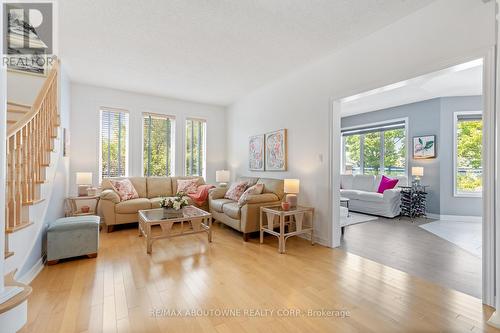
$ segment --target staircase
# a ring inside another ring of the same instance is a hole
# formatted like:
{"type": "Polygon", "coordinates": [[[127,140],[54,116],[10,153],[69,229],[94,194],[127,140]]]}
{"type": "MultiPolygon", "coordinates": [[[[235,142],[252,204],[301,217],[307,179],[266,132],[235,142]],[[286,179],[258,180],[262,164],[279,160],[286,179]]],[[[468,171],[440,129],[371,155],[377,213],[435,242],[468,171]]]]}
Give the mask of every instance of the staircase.
{"type": "Polygon", "coordinates": [[[11,102],[7,103],[7,144],[6,148],[7,156],[6,193],[6,218],[5,259],[15,254],[9,251],[9,235],[32,225],[29,214],[29,207],[37,204],[44,200],[41,196],[41,187],[46,181],[46,170],[50,165],[51,153],[54,149],[54,141],[57,137],[59,122],[58,99],[58,65],[57,61],[50,71],[32,106],[11,102]]]}

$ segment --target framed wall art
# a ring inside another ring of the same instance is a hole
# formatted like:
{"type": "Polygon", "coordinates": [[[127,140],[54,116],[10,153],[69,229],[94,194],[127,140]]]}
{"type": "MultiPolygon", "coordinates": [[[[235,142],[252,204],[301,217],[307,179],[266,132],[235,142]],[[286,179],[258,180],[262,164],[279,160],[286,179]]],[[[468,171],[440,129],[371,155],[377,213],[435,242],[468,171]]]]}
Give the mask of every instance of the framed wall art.
{"type": "Polygon", "coordinates": [[[266,171],[287,171],[287,133],[286,129],[282,129],[276,131],[265,134],[265,167],[266,171]]]}

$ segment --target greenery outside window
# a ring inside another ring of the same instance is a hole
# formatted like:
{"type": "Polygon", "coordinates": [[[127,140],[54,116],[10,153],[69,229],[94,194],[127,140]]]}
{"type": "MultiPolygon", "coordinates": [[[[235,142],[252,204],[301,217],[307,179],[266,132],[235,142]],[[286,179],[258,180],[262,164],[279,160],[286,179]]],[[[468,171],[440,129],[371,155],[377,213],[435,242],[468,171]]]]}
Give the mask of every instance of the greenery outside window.
{"type": "Polygon", "coordinates": [[[456,112],[454,115],[454,196],[479,197],[482,195],[482,178],[483,174],[482,161],[483,122],[481,111],[470,111],[466,112],[456,112]]]}
{"type": "Polygon", "coordinates": [[[144,176],[172,176],[174,173],[174,137],[175,119],[168,116],[145,113],[143,116],[143,172],[144,176]]]}
{"type": "Polygon", "coordinates": [[[123,177],[128,175],[128,143],[129,121],[129,115],[127,111],[115,109],[103,108],[100,112],[100,179],[110,177],[123,177]]]}
{"type": "Polygon", "coordinates": [[[389,122],[350,129],[346,129],[342,130],[342,172],[345,173],[375,175],[402,176],[407,176],[407,147],[406,120],[395,120],[389,122]]]}
{"type": "Polygon", "coordinates": [[[185,174],[188,176],[206,176],[206,121],[198,119],[186,119],[185,136],[185,174]]]}

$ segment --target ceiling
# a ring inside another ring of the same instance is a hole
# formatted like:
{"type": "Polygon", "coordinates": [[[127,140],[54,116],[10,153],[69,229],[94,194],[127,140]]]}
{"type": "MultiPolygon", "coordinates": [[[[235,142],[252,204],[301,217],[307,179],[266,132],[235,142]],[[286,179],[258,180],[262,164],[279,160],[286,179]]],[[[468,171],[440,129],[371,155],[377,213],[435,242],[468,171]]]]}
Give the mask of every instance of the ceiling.
{"type": "Polygon", "coordinates": [[[458,96],[482,95],[482,76],[483,68],[481,59],[455,66],[411,79],[353,96],[348,97],[342,100],[342,117],[346,116],[374,111],[430,99],[439,97],[458,96]]]}
{"type": "Polygon", "coordinates": [[[59,0],[59,53],[72,81],[150,94],[221,105],[227,105],[261,86],[371,33],[429,4],[435,0],[208,0],[134,0],[59,0]]]}

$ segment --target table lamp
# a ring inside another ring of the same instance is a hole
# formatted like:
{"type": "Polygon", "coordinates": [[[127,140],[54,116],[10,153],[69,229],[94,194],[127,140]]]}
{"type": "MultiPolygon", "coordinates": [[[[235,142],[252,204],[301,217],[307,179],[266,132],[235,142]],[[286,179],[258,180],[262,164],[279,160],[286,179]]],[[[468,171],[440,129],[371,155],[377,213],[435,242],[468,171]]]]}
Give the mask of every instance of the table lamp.
{"type": "Polygon", "coordinates": [[[227,186],[227,182],[229,182],[230,178],[230,172],[227,170],[220,170],[216,171],[216,182],[218,182],[221,187],[225,187],[227,186]]]}
{"type": "Polygon", "coordinates": [[[422,167],[412,167],[412,175],[414,178],[414,184],[416,185],[420,185],[420,182],[421,178],[424,174],[424,168],[422,167]]]}
{"type": "Polygon", "coordinates": [[[90,172],[77,172],[76,175],[76,185],[78,185],[78,196],[87,196],[88,194],[87,190],[92,184],[92,173],[90,172]]]}
{"type": "Polygon", "coordinates": [[[284,182],[284,191],[286,194],[286,199],[285,199],[290,205],[290,207],[296,207],[297,205],[297,194],[299,193],[299,189],[300,181],[297,179],[285,179],[284,182]]]}

